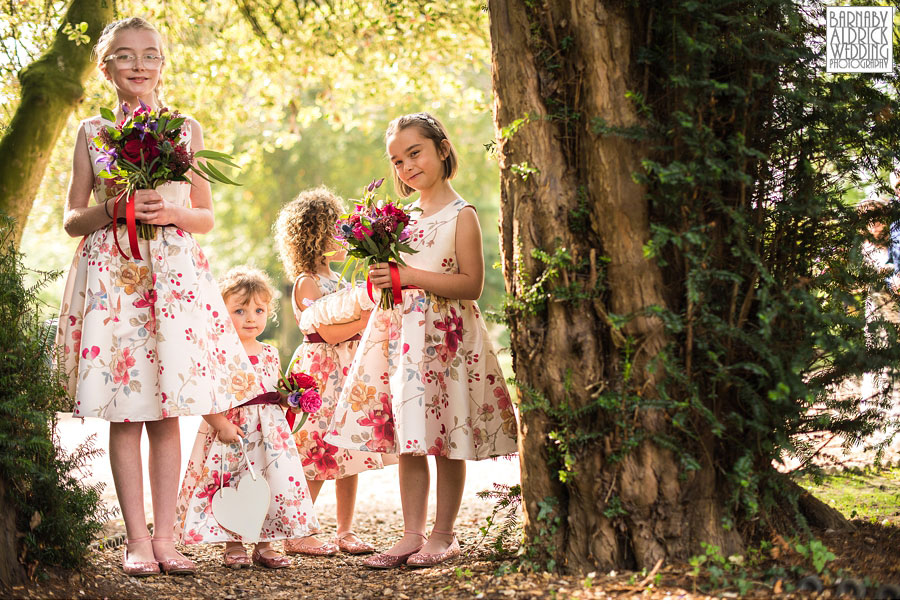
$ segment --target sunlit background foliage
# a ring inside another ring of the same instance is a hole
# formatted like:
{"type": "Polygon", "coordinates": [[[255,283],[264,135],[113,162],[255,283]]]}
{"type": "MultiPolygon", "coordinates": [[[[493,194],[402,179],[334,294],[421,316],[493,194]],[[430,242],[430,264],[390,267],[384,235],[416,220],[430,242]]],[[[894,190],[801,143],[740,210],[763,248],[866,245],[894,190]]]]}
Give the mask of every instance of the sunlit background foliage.
{"type": "MultiPolygon", "coordinates": [[[[198,237],[217,275],[236,264],[251,263],[269,272],[289,292],[271,235],[271,225],[281,205],[306,188],[326,184],[347,200],[358,196],[365,183],[389,173],[382,136],[388,121],[402,112],[431,111],[446,123],[462,165],[453,187],[478,208],[484,234],[487,274],[482,306],[498,306],[503,293],[502,275],[493,266],[498,258],[497,210],[499,203],[497,164],[485,149],[492,139],[489,27],[484,2],[471,0],[384,2],[230,0],[143,2],[116,1],[118,17],[141,15],[156,25],[166,38],[162,94],[163,103],[195,117],[203,127],[207,147],[235,154],[242,169],[236,176],[242,187],[213,186],[216,226],[210,234],[198,237]]],[[[26,264],[41,269],[67,269],[77,242],[62,231],[62,216],[77,122],[115,104],[115,95],[97,71],[87,83],[88,93],[52,154],[23,237],[22,248],[26,264]]],[[[24,0],[0,5],[0,132],[8,125],[19,97],[16,73],[46,49],[59,27],[78,37],[78,24],[61,24],[67,2],[24,0]]],[[[284,295],[279,324],[269,327],[264,337],[278,342],[287,353],[300,341],[284,295]]],[[[59,279],[41,290],[47,317],[54,315],[63,284],[59,279]]]]}

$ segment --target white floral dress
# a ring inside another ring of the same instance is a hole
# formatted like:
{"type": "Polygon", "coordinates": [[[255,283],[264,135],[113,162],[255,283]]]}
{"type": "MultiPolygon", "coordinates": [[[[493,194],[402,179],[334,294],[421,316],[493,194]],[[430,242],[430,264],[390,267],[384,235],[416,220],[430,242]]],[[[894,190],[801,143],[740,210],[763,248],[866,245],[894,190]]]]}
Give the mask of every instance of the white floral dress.
{"type": "MultiPolygon", "coordinates": [[[[241,540],[219,525],[211,513],[211,501],[223,478],[225,487],[236,487],[242,479],[250,475],[246,464],[250,462],[257,473],[266,479],[271,493],[270,506],[258,541],[263,542],[302,537],[316,532],[319,526],[314,511],[298,453],[282,408],[276,404],[251,404],[226,411],[226,417],[244,432],[245,460],[238,445],[225,445],[217,440],[209,424],[202,422],[188,464],[176,505],[176,539],[185,544],[206,543],[241,540]],[[220,477],[221,460],[224,453],[224,475],[220,477]]],[[[277,350],[264,343],[262,354],[249,357],[265,389],[271,392],[278,380],[280,364],[277,350]]]]}
{"type": "MultiPolygon", "coordinates": [[[[403,302],[390,310],[376,308],[363,335],[341,394],[326,441],[338,446],[374,452],[443,456],[455,459],[480,459],[516,453],[517,419],[495,354],[492,349],[484,320],[475,301],[445,299],[420,289],[403,290],[403,302]]],[[[402,255],[409,266],[435,272],[458,273],[455,246],[458,212],[469,205],[462,200],[457,200],[430,216],[421,219],[414,214],[410,225],[411,245],[418,253],[402,255]]]]}
{"type": "MultiPolygon", "coordinates": [[[[322,403],[320,410],[309,416],[304,424],[294,435],[301,458],[307,480],[327,480],[343,478],[368,470],[382,468],[387,463],[397,463],[397,458],[383,459],[383,455],[338,447],[328,443],[324,439],[338,401],[347,372],[356,352],[358,341],[351,340],[335,344],[304,342],[299,345],[292,358],[295,368],[310,375],[316,380],[322,403]]],[[[315,301],[316,309],[323,315],[334,317],[345,309],[329,309],[327,305],[346,306],[336,293],[349,284],[338,279],[329,279],[312,274],[323,296],[315,301]]],[[[301,312],[292,291],[292,303],[294,312],[299,326],[304,314],[313,312],[312,306],[301,312]]],[[[359,319],[358,315],[337,317],[347,321],[359,319]]]]}
{"type": "MultiPolygon", "coordinates": [[[[204,255],[190,233],[173,226],[157,227],[153,240],[139,239],[142,261],[123,257],[115,247],[112,223],[84,237],[77,248],[62,299],[56,342],[66,379],[66,389],[75,401],[74,417],[100,417],[113,422],[151,421],[173,416],[206,414],[224,411],[259,394],[259,387],[204,255]]],[[[97,175],[102,168],[96,162],[100,152],[92,140],[99,129],[111,123],[97,117],[82,122],[94,172],[94,198],[99,205],[119,192],[97,175]]],[[[167,201],[185,206],[189,205],[190,183],[168,183],[157,189],[167,201]]],[[[125,224],[117,226],[120,245],[131,256],[125,224]]],[[[190,130],[186,125],[182,136],[189,144],[190,130]]]]}

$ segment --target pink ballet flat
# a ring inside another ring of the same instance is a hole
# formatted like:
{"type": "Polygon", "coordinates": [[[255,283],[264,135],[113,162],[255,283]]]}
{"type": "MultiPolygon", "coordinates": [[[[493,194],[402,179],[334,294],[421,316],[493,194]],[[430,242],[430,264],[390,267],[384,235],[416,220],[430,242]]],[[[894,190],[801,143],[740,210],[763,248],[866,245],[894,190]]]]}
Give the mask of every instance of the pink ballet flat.
{"type": "Polygon", "coordinates": [[[125,539],[126,548],[123,552],[123,558],[122,569],[125,574],[132,577],[142,577],[156,575],[160,574],[160,566],[158,562],[154,561],[129,561],[128,556],[127,545],[135,543],[145,542],[151,539],[150,534],[145,537],[131,540],[125,539]]]}
{"type": "Polygon", "coordinates": [[[284,549],[286,554],[298,554],[314,556],[332,556],[338,553],[339,548],[336,544],[327,542],[317,546],[306,545],[302,539],[289,539],[284,541],[284,549]]]}
{"type": "MultiPolygon", "coordinates": [[[[159,566],[164,573],[171,574],[180,574],[187,575],[196,573],[196,564],[192,561],[179,554],[180,558],[171,558],[163,560],[157,559],[159,566]]],[[[152,542],[174,542],[174,538],[157,538],[153,537],[152,542]]]]}
{"type": "MultiPolygon", "coordinates": [[[[382,570],[396,568],[404,564],[411,556],[415,554],[424,546],[424,541],[423,544],[404,554],[398,555],[392,555],[384,553],[375,554],[363,560],[363,565],[369,568],[382,570]]],[[[412,531],[404,531],[404,534],[413,534],[421,536],[424,540],[424,535],[420,533],[412,531]]]]}
{"type": "Polygon", "coordinates": [[[449,533],[433,530],[432,534],[452,535],[452,540],[447,549],[439,553],[416,553],[408,558],[406,562],[406,566],[417,567],[432,567],[460,556],[461,550],[457,539],[454,533],[449,533]]]}
{"type": "Polygon", "coordinates": [[[336,537],[335,543],[341,551],[354,555],[367,554],[373,553],[375,549],[374,545],[365,541],[359,540],[357,535],[353,531],[348,531],[343,533],[339,533],[336,537]],[[357,537],[358,541],[352,541],[347,538],[351,536],[357,537]]]}
{"type": "Polygon", "coordinates": [[[223,562],[224,566],[234,569],[247,568],[251,565],[251,559],[247,555],[243,545],[233,545],[231,546],[226,546],[223,552],[223,562]]]}
{"type": "Polygon", "coordinates": [[[253,562],[258,565],[268,569],[277,569],[291,566],[292,562],[290,558],[286,556],[280,555],[273,549],[267,549],[262,552],[260,550],[254,549],[252,556],[253,562]],[[263,554],[274,554],[273,556],[269,557],[263,554]]]}

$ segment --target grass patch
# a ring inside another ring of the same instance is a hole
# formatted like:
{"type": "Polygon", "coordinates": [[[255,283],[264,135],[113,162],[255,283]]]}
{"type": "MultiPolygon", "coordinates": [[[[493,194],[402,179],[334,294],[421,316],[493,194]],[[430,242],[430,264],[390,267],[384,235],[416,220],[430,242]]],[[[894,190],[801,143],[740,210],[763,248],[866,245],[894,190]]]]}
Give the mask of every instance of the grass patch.
{"type": "Polygon", "coordinates": [[[893,525],[900,525],[900,468],[873,468],[869,469],[848,469],[836,474],[825,476],[818,481],[812,477],[805,477],[797,482],[816,497],[835,508],[849,519],[861,519],[869,522],[893,525]]]}

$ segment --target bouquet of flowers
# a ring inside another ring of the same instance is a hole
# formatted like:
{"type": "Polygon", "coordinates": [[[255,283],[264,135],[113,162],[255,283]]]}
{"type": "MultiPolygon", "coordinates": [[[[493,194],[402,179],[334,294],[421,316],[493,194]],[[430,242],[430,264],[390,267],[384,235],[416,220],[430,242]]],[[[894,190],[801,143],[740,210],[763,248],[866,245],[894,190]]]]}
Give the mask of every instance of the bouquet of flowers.
{"type": "Polygon", "coordinates": [[[303,372],[294,369],[294,363],[290,364],[287,374],[282,373],[278,382],[277,390],[287,395],[287,402],[288,408],[286,416],[293,433],[297,432],[304,423],[310,414],[319,410],[322,404],[321,397],[317,389],[317,383],[313,377],[303,372]],[[298,412],[302,414],[295,428],[295,417],[298,412]]]}
{"type": "MultiPolygon", "coordinates": [[[[185,121],[185,117],[167,108],[152,110],[142,102],[132,113],[127,103],[122,104],[124,119],[117,125],[114,113],[105,107],[100,110],[101,116],[116,125],[106,127],[94,138],[94,142],[102,152],[97,162],[105,167],[98,176],[113,181],[124,189],[116,200],[116,210],[121,199],[130,200],[137,189],[153,189],[167,182],[190,182],[187,173],[191,171],[208,181],[240,186],[226,176],[210,162],[215,160],[237,168],[228,154],[210,150],[203,150],[193,153],[182,139],[182,127],[185,121]],[[193,158],[208,160],[194,166],[193,158]]],[[[152,238],[155,234],[155,225],[139,224],[138,231],[143,238],[152,238]]]]}
{"type": "MultiPolygon", "coordinates": [[[[360,259],[365,261],[366,273],[369,265],[380,262],[390,262],[393,268],[398,264],[406,266],[400,257],[400,252],[417,253],[407,244],[410,234],[407,226],[411,218],[408,212],[399,201],[393,201],[387,196],[383,199],[378,199],[375,191],[384,183],[384,177],[369,184],[366,188],[362,199],[356,203],[354,212],[342,216],[336,225],[336,237],[347,245],[349,259],[342,272],[342,277],[352,267],[353,273],[352,282],[359,270],[360,259]]],[[[399,302],[399,283],[396,278],[392,290],[382,289],[380,308],[389,309],[399,302]]],[[[409,211],[420,211],[419,208],[410,208],[409,211]]],[[[392,277],[396,273],[392,270],[392,277]]]]}

